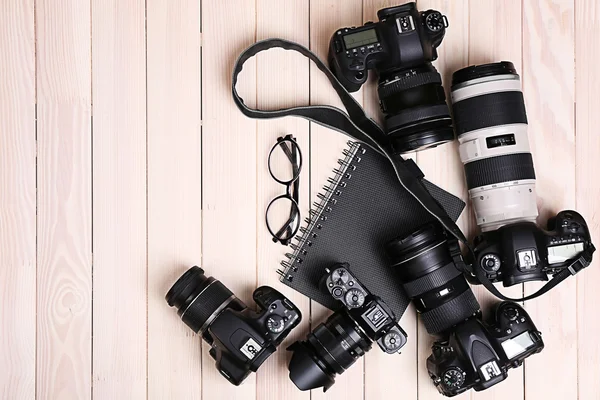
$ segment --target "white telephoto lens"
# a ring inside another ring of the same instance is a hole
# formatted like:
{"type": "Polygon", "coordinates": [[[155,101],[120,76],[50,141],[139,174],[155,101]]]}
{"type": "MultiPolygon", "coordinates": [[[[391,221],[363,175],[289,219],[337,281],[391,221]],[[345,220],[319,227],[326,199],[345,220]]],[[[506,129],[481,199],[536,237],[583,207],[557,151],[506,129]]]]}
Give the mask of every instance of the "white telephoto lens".
{"type": "Polygon", "coordinates": [[[452,97],[455,127],[458,136],[460,158],[464,165],[469,194],[475,213],[477,223],[484,232],[518,221],[535,221],[538,215],[535,186],[535,173],[527,135],[527,121],[520,80],[511,62],[499,63],[468,67],[458,71],[453,76],[452,97]]]}

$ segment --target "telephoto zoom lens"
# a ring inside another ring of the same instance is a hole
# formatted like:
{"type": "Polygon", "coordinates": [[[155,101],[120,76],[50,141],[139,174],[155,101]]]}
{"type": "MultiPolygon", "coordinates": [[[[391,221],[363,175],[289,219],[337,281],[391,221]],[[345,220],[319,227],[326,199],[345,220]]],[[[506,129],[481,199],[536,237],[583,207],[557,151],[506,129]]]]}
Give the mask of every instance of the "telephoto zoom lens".
{"type": "Polygon", "coordinates": [[[325,322],[321,324],[312,332],[308,334],[306,341],[298,341],[288,348],[293,354],[289,366],[290,378],[301,391],[323,387],[324,392],[335,383],[335,375],[343,373],[358,359],[370,350],[372,342],[365,334],[352,317],[344,310],[339,310],[330,316],[325,322]]]}
{"type": "Polygon", "coordinates": [[[460,322],[472,316],[480,314],[480,307],[462,272],[458,268],[451,255],[448,240],[443,228],[437,223],[428,223],[409,235],[396,238],[386,244],[385,249],[392,267],[399,278],[407,295],[411,299],[427,330],[431,334],[438,334],[446,331],[460,322]]]}
{"type": "Polygon", "coordinates": [[[466,67],[453,74],[451,93],[455,130],[458,137],[460,158],[463,163],[469,192],[478,224],[483,232],[496,229],[504,225],[520,221],[529,221],[534,222],[538,214],[535,187],[535,172],[527,134],[527,119],[519,75],[511,62],[504,61],[496,63],[466,67]]]}
{"type": "Polygon", "coordinates": [[[385,127],[395,153],[405,153],[427,149],[454,140],[454,134],[449,109],[446,103],[446,98],[440,75],[432,64],[428,63],[419,67],[381,75],[378,87],[378,93],[382,110],[385,115],[385,127]]]}
{"type": "Polygon", "coordinates": [[[165,297],[170,307],[176,306],[178,314],[184,323],[190,327],[194,332],[203,334],[220,312],[227,307],[240,312],[246,308],[245,304],[240,301],[232,292],[219,281],[212,277],[207,277],[204,272],[200,267],[194,266],[184,273],[176,282],[168,292],[165,297]]]}

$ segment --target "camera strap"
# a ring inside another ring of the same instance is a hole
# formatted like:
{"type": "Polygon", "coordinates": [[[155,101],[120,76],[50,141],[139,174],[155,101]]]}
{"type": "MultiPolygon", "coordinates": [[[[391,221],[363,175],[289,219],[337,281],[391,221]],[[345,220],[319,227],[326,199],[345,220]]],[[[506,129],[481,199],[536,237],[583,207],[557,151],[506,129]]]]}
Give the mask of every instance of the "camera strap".
{"type": "Polygon", "coordinates": [[[386,157],[392,165],[399,182],[410,194],[458,240],[468,245],[466,238],[456,224],[425,188],[421,180],[422,174],[412,160],[405,160],[400,156],[393,153],[386,135],[376,122],[368,117],[358,102],[352,97],[318,56],[302,45],[282,39],[268,39],[256,43],[245,50],[238,58],[234,66],[232,78],[232,90],[233,100],[242,113],[248,117],[256,119],[268,119],[289,116],[301,117],[342,133],[357,141],[364,143],[386,157]],[[237,80],[245,62],[260,52],[267,50],[272,48],[280,48],[298,52],[313,61],[319,70],[326,76],[341,100],[347,113],[335,107],[324,105],[310,105],[272,110],[261,110],[249,108],[239,95],[236,89],[237,80]]]}
{"type": "Polygon", "coordinates": [[[546,293],[552,289],[567,278],[576,274],[590,265],[595,248],[594,245],[590,243],[588,247],[581,252],[578,258],[574,259],[568,266],[557,273],[541,288],[536,292],[522,298],[510,298],[502,294],[487,277],[487,276],[482,270],[476,266],[468,271],[473,275],[493,294],[497,297],[503,300],[518,302],[530,300],[538,297],[546,293]]]}

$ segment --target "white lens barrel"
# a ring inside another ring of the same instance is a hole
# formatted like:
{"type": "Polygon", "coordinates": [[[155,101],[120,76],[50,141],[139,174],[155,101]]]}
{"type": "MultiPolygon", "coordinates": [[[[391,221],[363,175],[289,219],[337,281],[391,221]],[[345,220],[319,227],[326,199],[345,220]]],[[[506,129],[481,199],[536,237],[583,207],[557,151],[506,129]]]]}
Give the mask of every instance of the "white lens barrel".
{"type": "Polygon", "coordinates": [[[454,74],[451,97],[453,105],[455,126],[458,137],[460,158],[464,165],[467,184],[477,223],[484,232],[518,221],[535,221],[538,215],[535,186],[535,173],[527,133],[527,121],[521,89],[520,79],[511,63],[501,63],[469,67],[454,74]]]}

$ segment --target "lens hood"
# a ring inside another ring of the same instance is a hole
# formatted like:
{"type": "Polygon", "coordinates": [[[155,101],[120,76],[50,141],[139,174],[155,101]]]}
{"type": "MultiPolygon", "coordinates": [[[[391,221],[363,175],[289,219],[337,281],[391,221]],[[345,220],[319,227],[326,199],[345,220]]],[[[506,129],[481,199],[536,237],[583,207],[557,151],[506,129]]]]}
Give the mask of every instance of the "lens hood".
{"type": "Polygon", "coordinates": [[[289,366],[289,376],[292,381],[300,390],[304,391],[323,387],[324,392],[328,390],[335,382],[333,375],[329,374],[325,370],[320,364],[316,355],[311,347],[302,342],[298,341],[287,348],[288,351],[292,351],[293,353],[289,366]]]}

